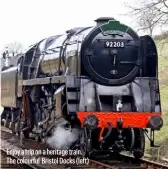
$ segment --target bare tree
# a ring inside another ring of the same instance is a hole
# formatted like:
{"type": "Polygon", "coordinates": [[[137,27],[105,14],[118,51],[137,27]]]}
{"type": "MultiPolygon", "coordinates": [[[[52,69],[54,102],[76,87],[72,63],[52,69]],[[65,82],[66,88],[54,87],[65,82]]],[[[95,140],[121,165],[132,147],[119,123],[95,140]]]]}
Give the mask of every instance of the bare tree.
{"type": "Polygon", "coordinates": [[[8,49],[9,53],[12,53],[13,55],[14,56],[22,53],[23,51],[23,45],[21,43],[17,42],[13,42],[6,45],[6,46],[8,49]]]}
{"type": "Polygon", "coordinates": [[[129,4],[128,1],[124,4],[131,9],[128,15],[135,16],[136,21],[139,27],[139,30],[148,31],[149,35],[153,35],[153,32],[154,28],[159,26],[163,27],[167,27],[168,25],[168,0],[134,0],[135,4],[129,4]]]}
{"type": "Polygon", "coordinates": [[[153,19],[155,14],[151,11],[147,14],[141,14],[141,15],[137,21],[137,22],[139,28],[137,29],[143,31],[147,32],[150,36],[153,36],[153,33],[156,26],[153,22],[153,19]]]}

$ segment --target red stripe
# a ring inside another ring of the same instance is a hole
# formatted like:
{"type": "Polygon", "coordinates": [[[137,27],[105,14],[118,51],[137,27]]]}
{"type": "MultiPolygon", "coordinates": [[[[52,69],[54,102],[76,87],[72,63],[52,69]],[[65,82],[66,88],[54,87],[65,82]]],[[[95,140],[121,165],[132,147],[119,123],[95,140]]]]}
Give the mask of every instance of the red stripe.
{"type": "Polygon", "coordinates": [[[98,118],[99,122],[98,128],[99,127],[108,127],[107,121],[108,122],[112,122],[113,128],[117,127],[116,126],[116,122],[121,119],[123,120],[123,128],[133,127],[140,128],[147,128],[148,123],[150,118],[153,116],[160,116],[161,118],[161,112],[126,112],[79,112],[78,111],[77,116],[80,120],[83,127],[84,119],[89,115],[94,115],[98,118]]]}

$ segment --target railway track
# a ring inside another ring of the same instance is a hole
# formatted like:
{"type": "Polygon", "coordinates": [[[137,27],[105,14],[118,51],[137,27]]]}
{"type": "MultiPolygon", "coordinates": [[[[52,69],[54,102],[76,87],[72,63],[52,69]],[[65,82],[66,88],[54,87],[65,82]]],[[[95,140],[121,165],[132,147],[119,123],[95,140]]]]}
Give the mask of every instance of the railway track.
{"type": "Polygon", "coordinates": [[[31,165],[27,164],[23,164],[15,163],[17,161],[17,157],[15,156],[7,155],[7,152],[5,150],[1,149],[0,152],[1,156],[1,160],[0,165],[1,163],[1,169],[37,169],[37,168],[31,165]]]}
{"type": "MultiPolygon", "coordinates": [[[[109,159],[105,160],[90,160],[89,167],[89,169],[122,169],[168,169],[168,166],[159,163],[155,163],[155,162],[143,159],[144,160],[136,160],[132,157],[121,155],[120,157],[120,155],[116,158],[119,160],[113,160],[109,159]]],[[[86,165],[84,166],[72,166],[68,168],[70,169],[88,169],[88,166],[86,165]]]]}
{"type": "MultiPolygon", "coordinates": [[[[36,162],[32,164],[25,164],[26,167],[37,169],[64,169],[62,168],[69,169],[119,169],[168,169],[168,165],[165,165],[151,161],[143,159],[141,160],[135,160],[133,157],[124,155],[119,155],[112,157],[113,156],[107,157],[109,156],[98,157],[95,159],[89,159],[89,163],[85,164],[82,164],[78,163],[78,165],[74,164],[65,164],[59,165],[54,163],[54,162],[50,164],[46,162],[47,163],[36,162]]],[[[30,149],[39,150],[44,150],[47,148],[44,144],[40,143],[38,143],[30,139],[23,139],[23,144],[20,144],[18,136],[13,136],[11,132],[7,129],[3,127],[1,129],[1,150],[3,153],[7,152],[7,149],[20,150],[30,149]]],[[[45,155],[47,156],[37,155],[31,155],[25,156],[27,155],[23,155],[18,157],[16,156],[12,157],[15,158],[28,159],[37,158],[54,159],[58,158],[60,156],[53,156],[45,155]]],[[[64,157],[64,159],[70,158],[77,158],[75,157],[64,157]]],[[[77,157],[82,160],[83,157],[77,157]]]]}

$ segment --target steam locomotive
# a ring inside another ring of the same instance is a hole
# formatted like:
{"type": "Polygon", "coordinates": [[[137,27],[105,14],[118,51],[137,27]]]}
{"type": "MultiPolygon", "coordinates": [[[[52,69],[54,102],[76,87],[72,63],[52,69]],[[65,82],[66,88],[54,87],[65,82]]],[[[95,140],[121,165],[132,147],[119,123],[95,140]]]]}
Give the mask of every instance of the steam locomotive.
{"type": "Polygon", "coordinates": [[[25,137],[29,137],[33,133],[37,141],[43,141],[50,133],[52,129],[60,120],[67,120],[66,126],[81,128],[78,140],[78,144],[83,156],[89,156],[95,152],[109,152],[118,153],[122,151],[130,151],[136,159],[143,157],[145,146],[145,136],[150,131],[149,139],[152,146],[155,146],[154,141],[154,132],[163,126],[158,78],[158,59],[157,50],[153,39],[149,36],[138,36],[136,32],[128,26],[121,23],[113,18],[103,17],[96,20],[96,26],[92,27],[79,27],[68,30],[65,34],[53,36],[42,40],[30,47],[25,54],[20,56],[16,64],[5,67],[1,73],[1,104],[4,108],[2,115],[2,119],[3,125],[11,129],[14,134],[17,133],[25,137]]]}

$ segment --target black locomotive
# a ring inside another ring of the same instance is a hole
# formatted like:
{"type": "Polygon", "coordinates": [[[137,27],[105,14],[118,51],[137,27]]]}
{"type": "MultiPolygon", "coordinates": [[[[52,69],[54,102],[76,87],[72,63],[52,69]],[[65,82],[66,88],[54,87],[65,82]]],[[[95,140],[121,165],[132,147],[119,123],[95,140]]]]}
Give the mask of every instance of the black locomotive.
{"type": "Polygon", "coordinates": [[[137,159],[143,157],[145,146],[145,136],[148,127],[151,131],[150,142],[154,147],[154,131],[160,129],[163,124],[161,116],[161,109],[158,78],[158,59],[157,50],[153,39],[149,36],[138,36],[134,30],[127,26],[112,18],[98,18],[96,21],[97,25],[94,27],[80,27],[69,30],[63,35],[57,35],[42,40],[34,45],[23,55],[18,60],[17,65],[10,67],[6,67],[1,74],[2,79],[1,82],[2,105],[4,109],[2,116],[3,124],[11,129],[14,133],[22,133],[26,138],[31,133],[35,134],[36,140],[44,140],[59,120],[65,119],[71,127],[77,127],[81,129],[81,133],[78,140],[78,145],[84,155],[90,155],[94,152],[113,152],[128,151],[132,152],[137,159]]]}

